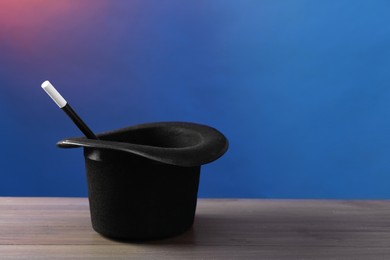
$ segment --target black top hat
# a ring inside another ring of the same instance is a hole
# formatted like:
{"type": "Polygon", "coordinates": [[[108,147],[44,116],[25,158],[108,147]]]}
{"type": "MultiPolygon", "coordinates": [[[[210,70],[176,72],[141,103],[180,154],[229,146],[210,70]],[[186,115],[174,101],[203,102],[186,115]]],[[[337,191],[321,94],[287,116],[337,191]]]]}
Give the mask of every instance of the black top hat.
{"type": "Polygon", "coordinates": [[[56,144],[60,147],[65,148],[84,147],[89,148],[108,149],[130,153],[155,161],[168,164],[187,167],[198,166],[214,161],[223,155],[226,151],[228,147],[228,142],[224,135],[217,130],[211,127],[194,123],[182,122],[160,122],[156,123],[142,124],[100,134],[98,134],[99,140],[89,139],[83,137],[63,139],[56,144]]]}

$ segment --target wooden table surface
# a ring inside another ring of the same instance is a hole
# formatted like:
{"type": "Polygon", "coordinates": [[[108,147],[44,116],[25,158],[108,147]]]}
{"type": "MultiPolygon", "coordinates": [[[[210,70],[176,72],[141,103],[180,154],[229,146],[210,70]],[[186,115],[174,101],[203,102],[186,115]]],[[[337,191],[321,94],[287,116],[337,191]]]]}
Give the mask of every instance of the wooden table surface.
{"type": "Polygon", "coordinates": [[[0,259],[390,259],[390,201],[345,201],[315,200],[233,200],[199,199],[195,223],[192,229],[179,237],[144,243],[127,243],[110,240],[93,231],[90,222],[88,202],[86,198],[0,198],[0,259]]]}

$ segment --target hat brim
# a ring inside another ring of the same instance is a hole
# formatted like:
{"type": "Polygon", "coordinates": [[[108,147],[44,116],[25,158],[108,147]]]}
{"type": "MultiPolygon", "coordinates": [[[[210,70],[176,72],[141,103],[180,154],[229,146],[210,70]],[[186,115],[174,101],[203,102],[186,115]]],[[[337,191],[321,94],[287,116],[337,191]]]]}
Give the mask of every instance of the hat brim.
{"type": "Polygon", "coordinates": [[[214,128],[204,125],[185,122],[158,122],[138,125],[98,134],[98,140],[81,137],[63,139],[56,144],[62,148],[69,148],[82,147],[102,149],[110,149],[118,151],[126,152],[159,162],[174,165],[187,167],[198,166],[214,161],[223,155],[228,150],[228,141],[224,135],[214,128]]]}

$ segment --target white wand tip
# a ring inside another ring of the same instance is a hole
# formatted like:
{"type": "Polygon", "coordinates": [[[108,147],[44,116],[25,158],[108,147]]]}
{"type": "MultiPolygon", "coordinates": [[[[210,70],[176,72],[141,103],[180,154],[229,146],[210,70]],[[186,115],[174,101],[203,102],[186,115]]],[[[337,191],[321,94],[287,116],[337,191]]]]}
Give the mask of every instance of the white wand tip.
{"type": "Polygon", "coordinates": [[[45,91],[53,100],[60,108],[62,108],[68,103],[47,79],[46,81],[41,84],[41,86],[45,91]]]}

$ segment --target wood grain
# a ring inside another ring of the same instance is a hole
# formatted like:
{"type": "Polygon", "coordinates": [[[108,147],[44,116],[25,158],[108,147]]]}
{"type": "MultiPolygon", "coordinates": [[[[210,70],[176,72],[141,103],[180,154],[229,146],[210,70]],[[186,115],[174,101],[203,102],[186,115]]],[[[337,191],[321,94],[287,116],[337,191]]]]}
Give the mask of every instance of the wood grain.
{"type": "Polygon", "coordinates": [[[205,199],[199,200],[194,227],[183,235],[174,238],[144,243],[128,243],[115,241],[101,236],[92,230],[87,199],[83,198],[0,198],[0,259],[182,259],[186,258],[195,259],[390,259],[390,201],[351,201],[303,200],[229,200],[205,199]]]}

